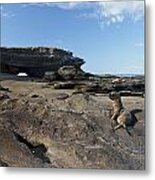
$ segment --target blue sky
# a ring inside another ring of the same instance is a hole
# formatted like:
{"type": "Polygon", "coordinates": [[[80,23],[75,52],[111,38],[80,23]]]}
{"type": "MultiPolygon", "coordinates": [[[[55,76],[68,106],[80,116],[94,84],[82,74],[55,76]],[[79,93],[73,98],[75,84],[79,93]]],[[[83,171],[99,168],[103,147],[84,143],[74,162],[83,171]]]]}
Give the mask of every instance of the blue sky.
{"type": "Polygon", "coordinates": [[[144,74],[144,1],[118,1],[116,2],[82,2],[54,3],[12,4],[1,4],[1,46],[48,46],[64,48],[71,51],[76,55],[85,59],[86,63],[83,67],[84,70],[91,72],[102,74],[109,73],[113,74],[124,73],[128,74],[129,73],[144,74]]]}

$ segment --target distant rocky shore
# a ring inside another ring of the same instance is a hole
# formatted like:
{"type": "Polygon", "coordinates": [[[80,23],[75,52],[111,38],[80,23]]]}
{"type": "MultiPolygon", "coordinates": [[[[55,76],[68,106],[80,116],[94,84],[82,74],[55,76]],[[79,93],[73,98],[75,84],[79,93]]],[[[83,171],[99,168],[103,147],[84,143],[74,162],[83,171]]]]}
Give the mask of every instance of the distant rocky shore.
{"type": "Polygon", "coordinates": [[[97,75],[93,74],[83,71],[81,67],[85,62],[84,60],[78,57],[74,57],[72,52],[61,49],[55,48],[38,47],[24,48],[7,48],[1,47],[1,74],[0,79],[17,79],[19,80],[23,79],[28,80],[36,80],[36,78],[40,78],[40,81],[50,82],[53,83],[55,89],[77,89],[77,93],[85,91],[85,92],[104,93],[106,94],[112,91],[119,91],[122,95],[126,96],[130,95],[135,96],[144,96],[145,92],[145,81],[144,76],[136,75],[138,76],[127,76],[105,75],[97,75]],[[17,74],[22,72],[26,73],[29,76],[24,78],[17,77],[17,74]]]}

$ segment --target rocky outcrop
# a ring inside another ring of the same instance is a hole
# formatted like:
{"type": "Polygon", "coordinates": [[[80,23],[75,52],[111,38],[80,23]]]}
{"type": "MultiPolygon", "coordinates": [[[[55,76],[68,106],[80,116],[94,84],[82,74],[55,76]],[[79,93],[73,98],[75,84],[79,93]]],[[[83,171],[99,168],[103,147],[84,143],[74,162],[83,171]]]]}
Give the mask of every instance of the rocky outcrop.
{"type": "Polygon", "coordinates": [[[107,96],[102,94],[95,94],[93,95],[87,92],[77,94],[73,94],[74,90],[53,89],[53,85],[49,85],[45,88],[41,88],[46,85],[46,83],[42,83],[15,81],[5,81],[7,80],[1,82],[2,86],[11,90],[10,92],[0,91],[0,118],[0,166],[29,167],[78,168],[113,169],[136,170],[143,170],[145,167],[145,132],[144,109],[144,99],[140,97],[122,97],[123,104],[128,110],[141,109],[140,113],[136,114],[138,121],[133,130],[131,130],[132,136],[131,138],[124,129],[120,129],[114,133],[111,131],[110,118],[113,113],[111,102],[107,96]]]}
{"type": "Polygon", "coordinates": [[[65,80],[69,80],[74,79],[75,76],[77,72],[77,69],[73,66],[65,66],[61,67],[58,71],[58,74],[65,80]]]}
{"type": "Polygon", "coordinates": [[[93,81],[95,80],[88,81],[87,79],[82,81],[76,81],[72,79],[73,80],[67,81],[63,81],[65,82],[58,81],[54,83],[54,88],[57,89],[74,89],[77,93],[84,92],[89,92],[96,93],[107,94],[113,91],[120,92],[121,95],[126,96],[144,96],[145,92],[145,85],[144,81],[136,81],[136,83],[135,84],[135,79],[131,80],[127,79],[125,83],[121,84],[114,84],[110,82],[112,81],[106,80],[107,81],[101,79],[93,81]]]}
{"type": "Polygon", "coordinates": [[[66,80],[82,80],[87,79],[86,74],[84,71],[79,68],[78,68],[74,66],[62,66],[58,71],[58,73],[61,78],[61,79],[66,80]]]}
{"type": "Polygon", "coordinates": [[[56,71],[61,67],[65,65],[70,65],[74,66],[78,68],[85,63],[83,59],[76,57],[74,57],[72,52],[66,51],[61,49],[53,48],[40,47],[22,48],[7,48],[1,47],[0,49],[1,57],[0,62],[1,60],[1,72],[8,73],[18,74],[20,72],[24,72],[28,74],[29,76],[38,77],[43,77],[43,76],[46,71],[56,71]]]}

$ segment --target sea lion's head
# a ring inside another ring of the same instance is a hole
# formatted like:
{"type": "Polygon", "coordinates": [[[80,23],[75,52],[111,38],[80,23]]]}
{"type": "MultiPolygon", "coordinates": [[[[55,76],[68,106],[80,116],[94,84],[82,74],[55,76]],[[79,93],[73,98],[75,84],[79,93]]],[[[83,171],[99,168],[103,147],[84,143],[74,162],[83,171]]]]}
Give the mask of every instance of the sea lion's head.
{"type": "Polygon", "coordinates": [[[109,94],[109,98],[114,101],[115,100],[119,99],[120,97],[120,93],[116,92],[112,92],[110,93],[109,94]]]}

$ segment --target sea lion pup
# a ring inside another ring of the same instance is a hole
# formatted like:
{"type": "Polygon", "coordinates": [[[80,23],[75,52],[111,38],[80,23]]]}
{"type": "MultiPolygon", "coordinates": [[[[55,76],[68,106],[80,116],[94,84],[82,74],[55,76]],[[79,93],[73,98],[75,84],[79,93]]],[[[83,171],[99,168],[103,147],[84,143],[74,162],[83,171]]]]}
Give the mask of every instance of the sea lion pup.
{"type": "Polygon", "coordinates": [[[109,95],[109,97],[112,101],[114,112],[114,113],[111,118],[111,125],[114,131],[118,130],[116,129],[124,128],[131,137],[131,134],[129,130],[130,129],[134,127],[134,126],[137,122],[138,121],[135,115],[134,116],[134,111],[129,111],[123,107],[123,105],[121,99],[120,94],[116,92],[111,92],[109,95]],[[116,122],[117,124],[117,125],[113,127],[113,122],[116,122]]]}

